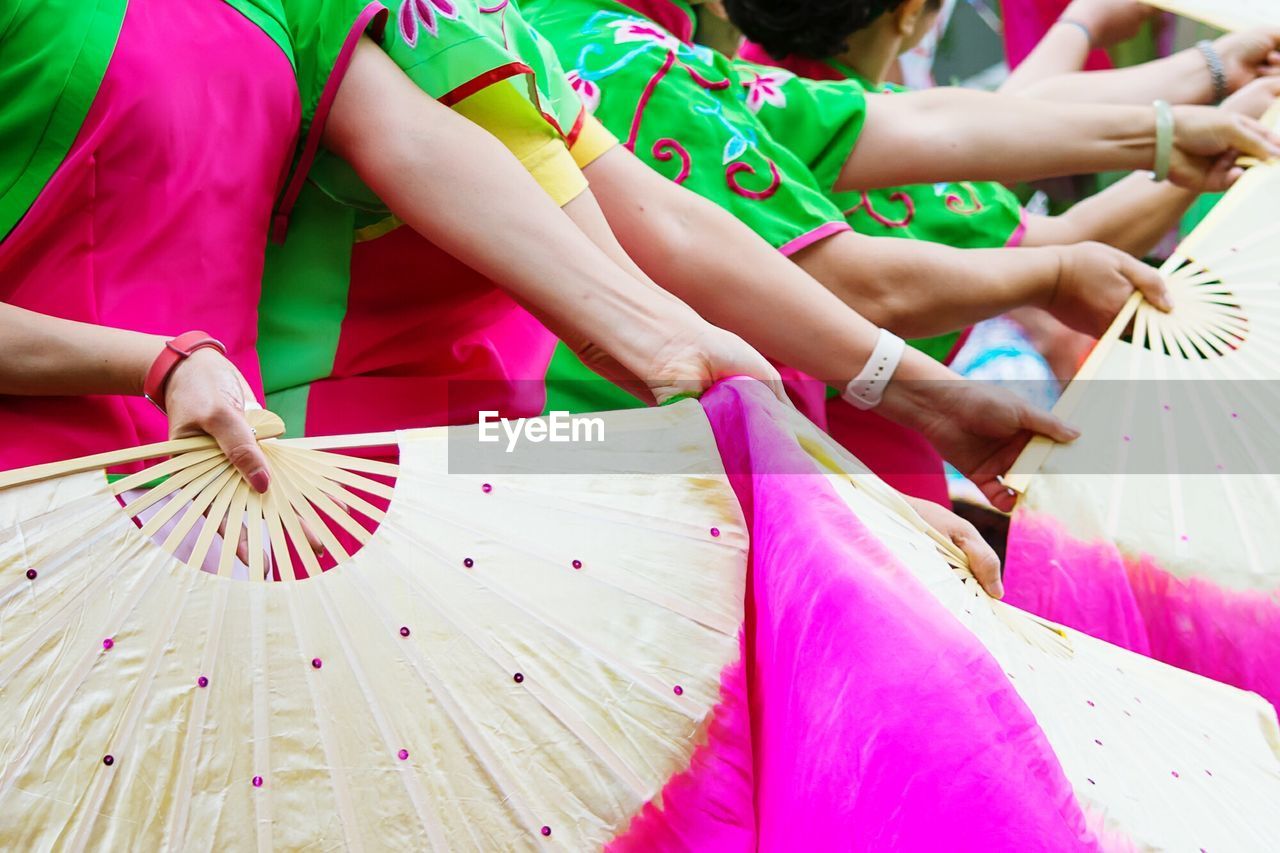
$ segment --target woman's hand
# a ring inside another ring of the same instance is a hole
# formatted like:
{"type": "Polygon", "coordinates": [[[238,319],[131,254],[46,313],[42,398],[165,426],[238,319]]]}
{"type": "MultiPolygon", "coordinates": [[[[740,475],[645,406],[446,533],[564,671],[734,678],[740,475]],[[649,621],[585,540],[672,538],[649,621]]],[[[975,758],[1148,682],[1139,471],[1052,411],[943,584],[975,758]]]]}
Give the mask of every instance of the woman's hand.
{"type": "Polygon", "coordinates": [[[1056,318],[1074,330],[1098,337],[1105,331],[1136,289],[1159,310],[1168,311],[1172,306],[1165,281],[1156,270],[1115,248],[1098,243],[1089,242],[1056,248],[1060,256],[1060,270],[1056,287],[1050,300],[1044,307],[1056,318]]]}
{"type": "Polygon", "coordinates": [[[982,537],[973,525],[950,510],[930,501],[906,496],[907,501],[922,519],[957,546],[967,556],[969,569],[988,595],[999,600],[1004,595],[999,558],[994,550],[982,537]]]}
{"type": "Polygon", "coordinates": [[[660,404],[681,394],[701,395],[719,380],[744,375],[765,382],[780,400],[788,402],[778,371],[761,355],[736,335],[712,325],[681,306],[679,311],[680,319],[662,325],[672,330],[664,340],[654,342],[638,353],[626,352],[615,355],[597,342],[562,336],[565,341],[591,370],[638,396],[660,404]]]}
{"type": "Polygon", "coordinates": [[[1280,75],[1280,30],[1272,28],[1262,28],[1228,34],[1221,37],[1213,44],[1222,61],[1227,77],[1228,90],[1236,92],[1257,78],[1280,75]]]}
{"type": "Polygon", "coordinates": [[[1280,97],[1280,77],[1267,76],[1253,81],[1242,87],[1222,103],[1221,109],[1236,114],[1253,118],[1261,119],[1280,97]]]}
{"type": "Polygon", "coordinates": [[[687,328],[675,334],[655,352],[641,377],[658,403],[682,394],[700,395],[718,381],[736,376],[745,376],[765,382],[781,402],[788,402],[778,371],[760,354],[736,335],[695,317],[687,328]]]}
{"type": "Polygon", "coordinates": [[[977,485],[997,510],[1011,511],[1016,499],[999,481],[1034,435],[1043,435],[1057,442],[1072,442],[1081,434],[1046,411],[1038,409],[1007,390],[991,384],[965,380],[920,353],[909,351],[886,390],[879,412],[892,420],[921,432],[947,461],[977,485]]]}
{"type": "Polygon", "coordinates": [[[237,468],[255,491],[265,494],[271,481],[267,461],[245,416],[246,404],[254,399],[247,382],[233,364],[216,350],[206,348],[197,350],[178,364],[170,374],[165,387],[165,409],[168,414],[171,439],[203,434],[212,436],[233,465],[237,468]]]}
{"type": "Polygon", "coordinates": [[[1233,165],[1240,154],[1267,160],[1280,156],[1280,135],[1269,130],[1256,119],[1231,110],[1194,106],[1173,107],[1175,122],[1175,141],[1169,180],[1176,185],[1191,190],[1212,192],[1223,191],[1231,186],[1242,172],[1233,165]]]}

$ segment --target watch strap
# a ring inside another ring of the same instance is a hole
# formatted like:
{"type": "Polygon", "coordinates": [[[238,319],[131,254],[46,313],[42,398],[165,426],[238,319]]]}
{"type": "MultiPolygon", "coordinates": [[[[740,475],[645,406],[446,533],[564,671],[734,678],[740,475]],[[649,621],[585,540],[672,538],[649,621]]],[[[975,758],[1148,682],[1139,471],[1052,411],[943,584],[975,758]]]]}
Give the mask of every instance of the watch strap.
{"type": "Polygon", "coordinates": [[[161,410],[165,412],[164,401],[164,390],[170,375],[177,366],[195,352],[205,348],[215,349],[225,356],[227,352],[225,345],[204,331],[189,331],[166,342],[165,346],[152,363],[147,373],[143,390],[144,396],[161,410]]]}
{"type": "Polygon", "coordinates": [[[903,339],[881,328],[877,342],[867,363],[859,374],[846,386],[841,398],[857,409],[866,411],[877,407],[883,399],[884,392],[892,378],[904,354],[905,346],[903,339]]]}

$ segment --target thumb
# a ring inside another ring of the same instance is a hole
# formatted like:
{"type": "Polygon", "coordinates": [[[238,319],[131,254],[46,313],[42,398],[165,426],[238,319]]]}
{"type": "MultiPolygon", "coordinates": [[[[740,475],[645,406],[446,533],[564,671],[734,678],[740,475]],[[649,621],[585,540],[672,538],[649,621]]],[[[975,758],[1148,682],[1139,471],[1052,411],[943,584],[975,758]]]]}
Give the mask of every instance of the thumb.
{"type": "Polygon", "coordinates": [[[1022,428],[1035,434],[1044,436],[1060,443],[1069,443],[1078,438],[1081,434],[1079,430],[1066,424],[1051,413],[1027,404],[1023,404],[1019,414],[1019,421],[1022,428]]]}
{"type": "Polygon", "coordinates": [[[205,427],[232,464],[244,477],[256,492],[265,493],[269,486],[270,478],[267,460],[253,431],[249,426],[242,413],[228,408],[213,417],[205,427]]]}
{"type": "Polygon", "coordinates": [[[1173,307],[1166,281],[1156,270],[1136,259],[1126,255],[1122,260],[1122,271],[1135,290],[1141,293],[1146,300],[1163,312],[1169,312],[1173,307]]]}

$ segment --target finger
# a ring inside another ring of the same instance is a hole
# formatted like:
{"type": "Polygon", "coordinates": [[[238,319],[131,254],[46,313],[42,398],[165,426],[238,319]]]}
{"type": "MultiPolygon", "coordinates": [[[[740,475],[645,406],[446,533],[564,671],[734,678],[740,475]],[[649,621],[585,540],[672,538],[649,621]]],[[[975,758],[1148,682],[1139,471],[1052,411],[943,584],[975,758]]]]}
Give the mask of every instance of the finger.
{"type": "Polygon", "coordinates": [[[991,597],[998,599],[1003,598],[1004,592],[1001,575],[999,558],[993,548],[985,541],[971,524],[959,518],[950,535],[952,540],[966,556],[970,570],[983,588],[991,597]]]}
{"type": "Polygon", "coordinates": [[[321,557],[325,552],[325,546],[315,531],[314,532],[304,519],[298,518],[303,533],[313,553],[321,557]]]}
{"type": "Polygon", "coordinates": [[[1243,168],[1237,166],[1238,155],[1234,152],[1230,152],[1216,161],[1206,177],[1206,190],[1220,192],[1230,187],[1239,176],[1243,174],[1243,168]]]}
{"type": "Polygon", "coordinates": [[[265,493],[269,487],[270,479],[267,460],[242,412],[227,409],[214,417],[203,427],[216,441],[233,466],[237,468],[255,491],[265,493]]]}
{"type": "Polygon", "coordinates": [[[1280,136],[1269,130],[1257,120],[1249,117],[1236,115],[1231,125],[1230,146],[1245,154],[1265,159],[1280,157],[1280,136]]]}
{"type": "Polygon", "coordinates": [[[1172,308],[1172,300],[1165,279],[1153,268],[1131,257],[1125,256],[1123,260],[1125,276],[1134,288],[1143,295],[1146,300],[1162,311],[1168,313],[1172,308]]]}
{"type": "Polygon", "coordinates": [[[648,386],[647,390],[658,406],[689,398],[700,398],[708,387],[706,383],[695,380],[672,380],[648,386]]]}
{"type": "Polygon", "coordinates": [[[785,384],[780,377],[779,378],[766,380],[765,383],[779,401],[789,406],[794,406],[786,390],[785,384]]]}
{"type": "Polygon", "coordinates": [[[1060,443],[1068,443],[1073,441],[1081,435],[1079,430],[1066,424],[1051,413],[1030,405],[1022,404],[1019,414],[1019,422],[1023,429],[1027,430],[1037,435],[1042,435],[1060,443]]]}
{"type": "Polygon", "coordinates": [[[1016,503],[1016,495],[1011,490],[1004,486],[994,476],[980,482],[974,481],[987,499],[994,507],[1002,512],[1012,512],[1016,503]]]}

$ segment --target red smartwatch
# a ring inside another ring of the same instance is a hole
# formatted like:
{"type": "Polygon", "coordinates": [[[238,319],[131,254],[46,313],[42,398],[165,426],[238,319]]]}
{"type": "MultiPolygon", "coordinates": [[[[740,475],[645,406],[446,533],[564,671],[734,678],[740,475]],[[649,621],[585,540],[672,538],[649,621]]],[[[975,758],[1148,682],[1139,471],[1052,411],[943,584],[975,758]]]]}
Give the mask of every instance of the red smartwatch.
{"type": "Polygon", "coordinates": [[[152,363],[145,379],[143,392],[145,397],[164,413],[164,389],[169,377],[178,364],[200,349],[208,348],[215,349],[224,356],[228,353],[226,348],[221,342],[202,331],[189,331],[166,342],[165,347],[152,363]]]}

